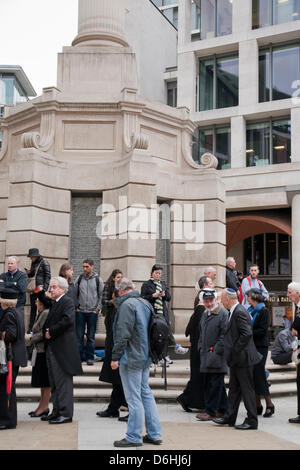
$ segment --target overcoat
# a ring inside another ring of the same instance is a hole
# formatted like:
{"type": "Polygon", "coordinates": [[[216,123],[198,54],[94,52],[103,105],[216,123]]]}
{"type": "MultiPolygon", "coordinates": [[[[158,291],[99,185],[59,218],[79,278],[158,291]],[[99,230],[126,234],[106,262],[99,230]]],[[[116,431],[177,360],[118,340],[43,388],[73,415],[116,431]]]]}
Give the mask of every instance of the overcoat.
{"type": "Polygon", "coordinates": [[[78,345],[75,332],[75,315],[74,304],[71,298],[65,295],[63,295],[59,300],[54,302],[49,311],[48,317],[43,327],[44,338],[46,329],[48,329],[51,337],[49,340],[46,340],[46,347],[51,343],[51,349],[57,361],[66,374],[73,375],[80,375],[83,373],[80,358],[78,345]]]}

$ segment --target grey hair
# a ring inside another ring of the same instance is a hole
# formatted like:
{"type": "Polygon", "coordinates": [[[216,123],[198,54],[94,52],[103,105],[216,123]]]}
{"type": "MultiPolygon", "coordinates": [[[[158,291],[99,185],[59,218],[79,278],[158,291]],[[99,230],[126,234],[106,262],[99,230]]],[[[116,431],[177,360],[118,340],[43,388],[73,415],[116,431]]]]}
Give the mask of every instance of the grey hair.
{"type": "Polygon", "coordinates": [[[135,287],[132,281],[127,278],[123,277],[116,283],[115,287],[117,290],[124,291],[129,291],[134,289],[135,287]]]}
{"type": "Polygon", "coordinates": [[[13,259],[17,262],[15,263],[19,263],[19,260],[17,256],[13,255],[11,257],[10,255],[7,259],[7,260],[12,259],[13,259]]]}
{"type": "Polygon", "coordinates": [[[66,293],[68,290],[69,284],[68,286],[68,281],[64,278],[60,276],[58,276],[56,277],[51,278],[50,283],[50,285],[52,281],[57,281],[59,287],[65,290],[66,293]]]}
{"type": "Polygon", "coordinates": [[[236,260],[232,257],[228,257],[226,260],[226,266],[227,266],[232,262],[236,260]]]}
{"type": "Polygon", "coordinates": [[[288,284],[288,289],[292,290],[294,292],[299,292],[300,294],[300,283],[298,282],[290,282],[292,283],[288,284]]]}
{"type": "Polygon", "coordinates": [[[214,267],[210,266],[206,268],[204,272],[204,276],[205,275],[208,273],[212,272],[216,272],[216,269],[214,267]]]}

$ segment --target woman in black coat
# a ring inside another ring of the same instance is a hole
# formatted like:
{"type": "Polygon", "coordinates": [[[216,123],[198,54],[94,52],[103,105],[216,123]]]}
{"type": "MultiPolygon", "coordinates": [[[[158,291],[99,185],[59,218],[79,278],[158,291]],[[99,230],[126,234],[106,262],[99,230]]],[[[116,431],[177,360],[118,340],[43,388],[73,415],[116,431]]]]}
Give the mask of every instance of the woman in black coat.
{"type": "Polygon", "coordinates": [[[17,406],[15,384],[19,369],[19,367],[26,367],[27,363],[27,359],[25,343],[25,332],[23,319],[16,308],[18,293],[11,289],[5,288],[0,291],[0,298],[2,313],[0,320],[0,338],[4,341],[7,349],[11,344],[12,352],[12,385],[10,398],[7,396],[6,385],[6,375],[0,374],[0,430],[16,428],[17,424],[17,406]]]}
{"type": "MultiPolygon", "coordinates": [[[[107,382],[112,384],[112,391],[109,404],[106,410],[96,412],[97,416],[102,417],[119,417],[119,410],[120,406],[127,406],[127,405],[119,372],[120,369],[112,370],[111,365],[111,359],[113,347],[113,326],[116,310],[114,303],[114,299],[117,293],[115,289],[115,283],[124,276],[119,269],[115,269],[106,282],[103,290],[102,299],[102,313],[105,317],[106,336],[105,345],[105,356],[101,372],[100,371],[99,381],[107,382]]],[[[119,418],[123,420],[124,418],[119,418]]]]}
{"type": "Polygon", "coordinates": [[[269,316],[269,312],[264,303],[264,298],[259,289],[254,288],[248,290],[246,293],[250,306],[248,310],[252,318],[253,339],[257,351],[263,356],[260,362],[254,366],[254,381],[257,406],[257,414],[261,416],[263,409],[261,402],[261,396],[264,396],[266,403],[266,409],[263,417],[269,418],[274,414],[275,408],[271,400],[268,383],[266,378],[265,367],[268,351],[269,341],[268,336],[269,316]]]}

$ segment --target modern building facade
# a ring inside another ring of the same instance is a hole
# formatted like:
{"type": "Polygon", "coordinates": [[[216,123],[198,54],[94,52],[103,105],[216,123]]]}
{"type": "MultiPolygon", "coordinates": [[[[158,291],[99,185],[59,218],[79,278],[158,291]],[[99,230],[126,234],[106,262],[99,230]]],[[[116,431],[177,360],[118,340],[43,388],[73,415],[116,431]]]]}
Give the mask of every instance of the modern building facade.
{"type": "Polygon", "coordinates": [[[299,255],[300,245],[299,227],[300,201],[300,144],[299,137],[300,115],[300,77],[299,56],[300,2],[292,0],[197,0],[199,36],[190,27],[193,16],[193,6],[189,0],[179,0],[178,5],[178,106],[186,105],[190,110],[192,121],[198,126],[194,135],[193,157],[197,163],[204,152],[212,152],[218,159],[218,173],[226,187],[226,210],[227,254],[235,256],[240,271],[247,272],[251,261],[260,265],[261,277],[272,294],[273,305],[285,306],[286,285],[292,279],[300,281],[299,255]]]}

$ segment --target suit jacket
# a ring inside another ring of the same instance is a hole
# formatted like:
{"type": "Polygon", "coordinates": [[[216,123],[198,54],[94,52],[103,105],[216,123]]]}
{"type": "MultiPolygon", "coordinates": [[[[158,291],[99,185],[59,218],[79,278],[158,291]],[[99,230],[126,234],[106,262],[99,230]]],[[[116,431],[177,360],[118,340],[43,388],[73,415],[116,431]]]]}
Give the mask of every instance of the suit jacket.
{"type": "Polygon", "coordinates": [[[238,304],[231,315],[224,336],[224,348],[226,361],[229,367],[248,367],[258,363],[262,359],[262,355],[257,352],[253,339],[253,335],[250,315],[244,307],[238,304]]]}
{"type": "Polygon", "coordinates": [[[46,321],[43,327],[44,338],[46,329],[48,329],[51,337],[50,340],[46,340],[46,347],[51,344],[51,349],[56,359],[66,374],[73,375],[79,375],[83,374],[77,341],[75,333],[75,313],[74,304],[71,298],[65,295],[56,302],[56,300],[51,307],[46,321]]]}

